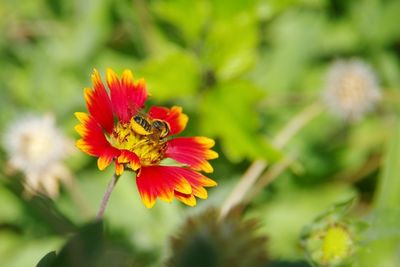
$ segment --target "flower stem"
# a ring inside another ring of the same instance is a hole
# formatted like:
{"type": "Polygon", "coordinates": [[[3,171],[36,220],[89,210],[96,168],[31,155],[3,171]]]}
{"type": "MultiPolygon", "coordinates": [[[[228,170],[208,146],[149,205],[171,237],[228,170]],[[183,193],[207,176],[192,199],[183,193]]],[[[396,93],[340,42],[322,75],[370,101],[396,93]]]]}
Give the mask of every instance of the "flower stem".
{"type": "Polygon", "coordinates": [[[249,192],[248,197],[243,200],[243,203],[246,204],[250,202],[253,199],[261,192],[263,188],[267,187],[270,183],[286,170],[294,161],[296,157],[295,153],[289,153],[289,155],[278,162],[266,171],[264,174],[260,176],[258,180],[249,192]]]}
{"type": "Polygon", "coordinates": [[[100,207],[96,216],[96,221],[97,221],[101,220],[104,214],[105,210],[106,207],[112,192],[120,176],[116,174],[115,173],[112,177],[112,178],[108,185],[101,202],[100,207]]]}
{"type": "MultiPolygon", "coordinates": [[[[225,217],[232,208],[243,201],[245,196],[255,183],[268,165],[267,160],[259,159],[253,162],[241,178],[223,204],[221,205],[220,218],[225,217]]],[[[290,121],[278,133],[272,141],[272,144],[277,148],[282,149],[290,140],[296,134],[308,123],[323,111],[323,108],[319,102],[313,104],[308,106],[298,114],[290,121]]]]}

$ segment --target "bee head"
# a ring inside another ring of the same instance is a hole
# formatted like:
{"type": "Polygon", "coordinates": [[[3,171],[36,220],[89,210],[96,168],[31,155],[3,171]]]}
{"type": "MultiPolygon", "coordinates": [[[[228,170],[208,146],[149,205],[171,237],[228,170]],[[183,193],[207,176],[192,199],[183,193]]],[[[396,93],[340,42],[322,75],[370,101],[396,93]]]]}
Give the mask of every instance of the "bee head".
{"type": "Polygon", "coordinates": [[[164,121],[160,120],[155,120],[152,122],[152,126],[160,132],[160,136],[161,138],[166,137],[169,133],[170,132],[168,124],[164,121]]]}

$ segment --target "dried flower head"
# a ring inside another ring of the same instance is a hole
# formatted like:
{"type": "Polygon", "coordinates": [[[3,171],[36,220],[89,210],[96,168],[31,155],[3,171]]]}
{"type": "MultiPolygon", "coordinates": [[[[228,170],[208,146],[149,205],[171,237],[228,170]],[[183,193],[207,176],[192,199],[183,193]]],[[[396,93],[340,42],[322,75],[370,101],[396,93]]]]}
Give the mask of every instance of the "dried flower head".
{"type": "Polygon", "coordinates": [[[256,220],[243,220],[240,215],[235,210],[231,211],[228,215],[220,219],[217,210],[207,210],[206,212],[188,219],[176,237],[171,238],[171,255],[167,264],[168,266],[181,267],[187,266],[196,267],[210,266],[217,267],[249,267],[267,266],[267,259],[266,244],[267,238],[262,236],[257,235],[258,224],[256,220]]]}
{"type": "Polygon", "coordinates": [[[376,103],[380,100],[381,95],[377,78],[373,70],[367,64],[360,60],[356,59],[346,61],[340,60],[333,63],[328,72],[326,80],[326,84],[323,93],[323,99],[331,112],[347,120],[355,121],[361,119],[365,113],[372,109],[376,103]]]}
{"type": "Polygon", "coordinates": [[[87,154],[98,157],[98,169],[103,170],[114,161],[116,174],[120,175],[126,170],[136,172],[136,183],[142,200],[146,207],[151,208],[155,203],[157,198],[170,202],[175,198],[190,206],[196,205],[196,197],[206,199],[207,195],[206,187],[215,186],[216,182],[198,172],[212,173],[213,169],[208,160],[217,158],[218,154],[211,149],[214,145],[214,140],[204,137],[171,137],[182,132],[188,121],[188,116],[182,112],[182,108],[175,106],[171,108],[152,106],[147,113],[143,108],[148,96],[145,81],[141,79],[135,81],[130,70],[124,70],[120,79],[112,69],[107,69],[106,80],[109,90],[107,91],[97,70],[93,71],[92,78],[93,88],[86,88],[84,94],[89,114],[81,112],[74,113],[80,122],[75,128],[82,138],[77,141],[77,147],[87,154]]]}
{"type": "Polygon", "coordinates": [[[67,180],[71,177],[69,170],[63,165],[62,161],[67,155],[73,151],[73,143],[63,135],[61,131],[56,127],[53,115],[37,116],[29,115],[17,121],[8,128],[3,137],[3,146],[7,153],[9,158],[8,164],[12,171],[19,171],[23,173],[25,177],[25,191],[28,196],[39,192],[54,198],[58,196],[59,180],[67,180]]]}

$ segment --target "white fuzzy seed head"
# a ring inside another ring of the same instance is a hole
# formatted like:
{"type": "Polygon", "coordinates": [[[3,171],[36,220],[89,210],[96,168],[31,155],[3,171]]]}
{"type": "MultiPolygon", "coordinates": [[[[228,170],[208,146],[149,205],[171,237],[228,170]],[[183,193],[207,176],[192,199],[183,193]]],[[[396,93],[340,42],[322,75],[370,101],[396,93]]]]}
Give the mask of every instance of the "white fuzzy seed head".
{"type": "Polygon", "coordinates": [[[360,60],[356,59],[346,61],[342,60],[335,61],[328,71],[325,87],[323,91],[323,99],[330,111],[340,117],[347,120],[354,121],[360,120],[366,112],[370,111],[380,99],[381,95],[378,81],[374,72],[367,64],[360,60]]]}
{"type": "Polygon", "coordinates": [[[60,130],[56,127],[54,118],[50,115],[40,116],[29,115],[14,122],[6,131],[3,137],[3,146],[9,157],[9,164],[12,169],[18,170],[25,174],[27,184],[26,191],[32,192],[40,191],[54,198],[58,193],[58,180],[66,178],[70,176],[69,171],[61,162],[73,149],[72,142],[65,137],[60,130]]]}

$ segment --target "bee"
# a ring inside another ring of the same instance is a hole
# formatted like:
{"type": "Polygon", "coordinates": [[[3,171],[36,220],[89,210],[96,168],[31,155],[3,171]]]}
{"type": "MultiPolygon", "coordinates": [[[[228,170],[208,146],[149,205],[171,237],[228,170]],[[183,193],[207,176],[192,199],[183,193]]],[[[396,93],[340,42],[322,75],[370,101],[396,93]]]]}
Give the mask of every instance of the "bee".
{"type": "MultiPolygon", "coordinates": [[[[148,119],[141,115],[137,115],[133,117],[133,120],[138,124],[147,132],[151,132],[152,125],[149,121],[148,119]]],[[[145,134],[147,134],[146,132],[145,134]]]]}
{"type": "Polygon", "coordinates": [[[156,119],[152,121],[152,126],[155,130],[158,134],[159,133],[160,138],[164,138],[165,137],[169,134],[170,130],[168,124],[164,121],[156,119]]]}
{"type": "Polygon", "coordinates": [[[164,138],[169,134],[170,130],[168,124],[164,121],[157,119],[153,119],[148,116],[145,114],[140,113],[136,115],[131,119],[136,123],[132,123],[133,130],[139,134],[147,136],[152,140],[156,142],[160,141],[159,140],[164,138]]]}

